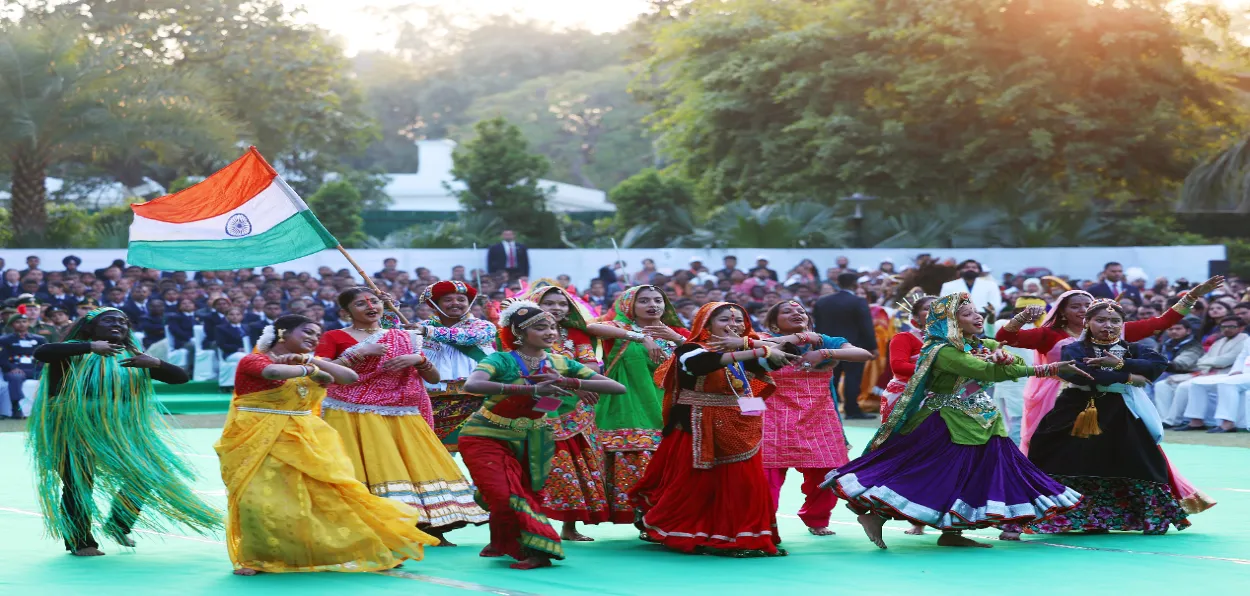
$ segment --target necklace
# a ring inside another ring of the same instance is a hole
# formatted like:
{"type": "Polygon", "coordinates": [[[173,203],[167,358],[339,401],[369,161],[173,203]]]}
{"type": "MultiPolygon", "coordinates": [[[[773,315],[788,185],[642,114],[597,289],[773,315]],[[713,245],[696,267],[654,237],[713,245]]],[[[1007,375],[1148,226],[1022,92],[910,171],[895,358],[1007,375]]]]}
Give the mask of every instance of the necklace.
{"type": "Polygon", "coordinates": [[[541,365],[545,358],[545,354],[534,357],[529,356],[518,350],[515,352],[522,360],[531,371],[537,370],[541,365]]]}
{"type": "Polygon", "coordinates": [[[367,329],[363,329],[352,325],[351,328],[352,330],[359,331],[365,333],[372,334],[378,332],[382,328],[378,327],[367,329]]]}

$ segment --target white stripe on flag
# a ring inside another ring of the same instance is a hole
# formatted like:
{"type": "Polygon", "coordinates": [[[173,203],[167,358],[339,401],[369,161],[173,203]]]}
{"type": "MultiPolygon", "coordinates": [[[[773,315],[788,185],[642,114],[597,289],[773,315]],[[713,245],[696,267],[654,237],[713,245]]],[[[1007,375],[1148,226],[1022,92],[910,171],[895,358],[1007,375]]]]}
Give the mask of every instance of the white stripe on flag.
{"type": "Polygon", "coordinates": [[[276,178],[273,182],[254,197],[232,212],[199,221],[175,223],[149,219],[137,215],[131,227],[130,241],[230,240],[238,238],[257,235],[270,229],[307,208],[297,198],[293,199],[280,178],[276,178]]]}

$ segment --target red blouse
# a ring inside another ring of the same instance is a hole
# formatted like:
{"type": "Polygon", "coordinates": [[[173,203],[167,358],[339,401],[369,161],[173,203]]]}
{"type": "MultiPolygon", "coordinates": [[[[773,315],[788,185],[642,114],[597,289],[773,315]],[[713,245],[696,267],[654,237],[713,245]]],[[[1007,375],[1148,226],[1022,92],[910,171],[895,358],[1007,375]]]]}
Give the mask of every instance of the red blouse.
{"type": "Polygon", "coordinates": [[[917,364],[916,357],[920,352],[923,346],[923,341],[914,333],[906,332],[895,335],[891,341],[889,348],[890,357],[889,362],[891,372],[896,379],[906,382],[914,375],[917,364]]]}
{"type": "MultiPolygon", "coordinates": [[[[1033,349],[1044,354],[1049,352],[1057,343],[1069,337],[1068,331],[1051,327],[1045,327],[1019,331],[1009,331],[1005,326],[997,331],[995,340],[1018,348],[1033,349]]],[[[1149,319],[1129,322],[1124,325],[1124,339],[1128,342],[1135,342],[1146,338],[1157,332],[1163,331],[1182,320],[1184,316],[1174,309],[1169,309],[1163,315],[1149,319]]]]}
{"type": "Polygon", "coordinates": [[[274,363],[267,354],[259,353],[253,353],[242,358],[237,365],[235,381],[235,394],[240,396],[263,391],[275,389],[281,386],[284,381],[267,379],[263,377],[263,369],[274,363]]]}
{"type": "Polygon", "coordinates": [[[342,330],[332,330],[323,334],[315,351],[315,356],[329,360],[333,360],[337,358],[345,351],[359,342],[348,333],[342,330]]]}

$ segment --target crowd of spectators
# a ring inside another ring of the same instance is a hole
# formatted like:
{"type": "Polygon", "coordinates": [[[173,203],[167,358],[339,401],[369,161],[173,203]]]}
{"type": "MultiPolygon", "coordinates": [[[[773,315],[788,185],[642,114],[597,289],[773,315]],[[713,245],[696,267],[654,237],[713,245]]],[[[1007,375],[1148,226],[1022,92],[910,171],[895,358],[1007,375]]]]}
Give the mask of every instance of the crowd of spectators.
{"type": "MultiPolygon", "coordinates": [[[[362,282],[351,270],[322,267],[315,271],[281,271],[273,267],[232,271],[166,272],[130,266],[119,260],[101,269],[82,270],[80,258],[67,254],[57,268],[47,268],[36,255],[27,258],[23,268],[9,267],[0,259],[3,333],[13,335],[15,323],[26,328],[20,335],[34,335],[44,341],[58,341],[76,318],[99,306],[113,306],[127,313],[146,347],[166,339],[170,350],[186,348],[198,324],[205,343],[227,356],[253,345],[266,325],[284,313],[299,313],[323,321],[327,330],[348,324],[335,301],[339,292],[362,282]]],[[[556,275],[553,281],[579,296],[596,315],[608,311],[616,294],[635,284],[651,284],[664,289],[687,324],[698,306],[715,300],[742,303],[757,322],[773,304],[793,299],[812,309],[821,297],[841,292],[853,293],[875,312],[886,312],[897,328],[906,326],[905,317],[896,315],[897,298],[937,278],[941,293],[966,288],[993,319],[1011,317],[1018,297],[1040,298],[1048,304],[1068,288],[1083,288],[1100,297],[1118,296],[1130,318],[1148,318],[1166,311],[1191,284],[1189,280],[1147,279],[1143,272],[1110,262],[1095,279],[1073,279],[1041,267],[993,276],[974,260],[960,262],[923,255],[900,267],[888,260],[866,267],[854,266],[843,256],[823,271],[808,258],[787,269],[776,269],[765,254],[743,264],[733,255],[714,265],[693,257],[684,269],[660,269],[648,258],[632,269],[622,262],[606,265],[584,288],[575,287],[569,275],[556,275]]],[[[443,273],[419,267],[412,271],[398,270],[396,259],[388,259],[371,277],[374,284],[391,294],[408,320],[425,322],[433,313],[419,298],[426,287],[441,279],[459,280],[479,287],[481,298],[472,306],[475,316],[493,318],[499,302],[526,289],[528,261],[517,261],[525,248],[505,243],[491,249],[503,255],[503,265],[488,271],[456,266],[443,273]]],[[[1223,289],[1200,301],[1184,324],[1198,346],[1210,347],[1221,333],[1220,322],[1231,315],[1250,323],[1250,304],[1240,299],[1246,288],[1239,278],[1230,278],[1223,289]]],[[[1181,328],[1147,340],[1155,348],[1182,360],[1192,356],[1194,348],[1183,341],[1181,328]]],[[[7,376],[25,357],[17,346],[30,343],[0,338],[0,361],[7,376]]]]}

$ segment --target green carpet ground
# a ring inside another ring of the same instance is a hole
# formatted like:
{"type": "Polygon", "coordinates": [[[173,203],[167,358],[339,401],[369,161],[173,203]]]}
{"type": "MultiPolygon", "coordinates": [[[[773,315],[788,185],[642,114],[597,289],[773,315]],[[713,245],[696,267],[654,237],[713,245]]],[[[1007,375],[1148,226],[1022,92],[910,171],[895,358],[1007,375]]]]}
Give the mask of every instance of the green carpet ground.
{"type": "MultiPolygon", "coordinates": [[[[107,542],[105,558],[79,559],[66,555],[60,544],[43,535],[21,433],[1,433],[0,438],[0,568],[0,594],[18,596],[48,594],[126,595],[271,594],[431,594],[651,595],[688,593],[725,595],[820,594],[1101,594],[1212,593],[1244,590],[1250,579],[1250,449],[1193,445],[1168,445],[1169,456],[1192,481],[1221,502],[1216,508],[1192,518],[1193,528],[1163,536],[1126,535],[1026,537],[1021,543],[994,542],[993,549],[952,549],[935,547],[936,535],[905,537],[902,523],[887,524],[888,551],[879,551],[864,538],[851,513],[841,506],[834,512],[835,537],[810,537],[794,514],[801,501],[798,476],[793,476],[783,492],[781,530],[790,557],[744,560],[678,554],[638,541],[631,526],[591,526],[584,532],[599,539],[591,544],[566,544],[567,559],[551,569],[523,572],[509,570],[505,561],[481,559],[476,554],[488,539],[485,526],[452,533],[459,548],[427,549],[427,558],[390,574],[296,574],[234,577],[221,540],[179,536],[138,535],[139,547],[131,551],[107,542]]],[[[219,432],[212,429],[180,430],[189,458],[202,473],[197,488],[213,503],[224,507],[224,492],[211,446],[219,432]]],[[[851,428],[851,442],[860,446],[869,438],[869,429],[851,428]]],[[[997,532],[983,531],[976,536],[991,539],[997,532]]]]}

